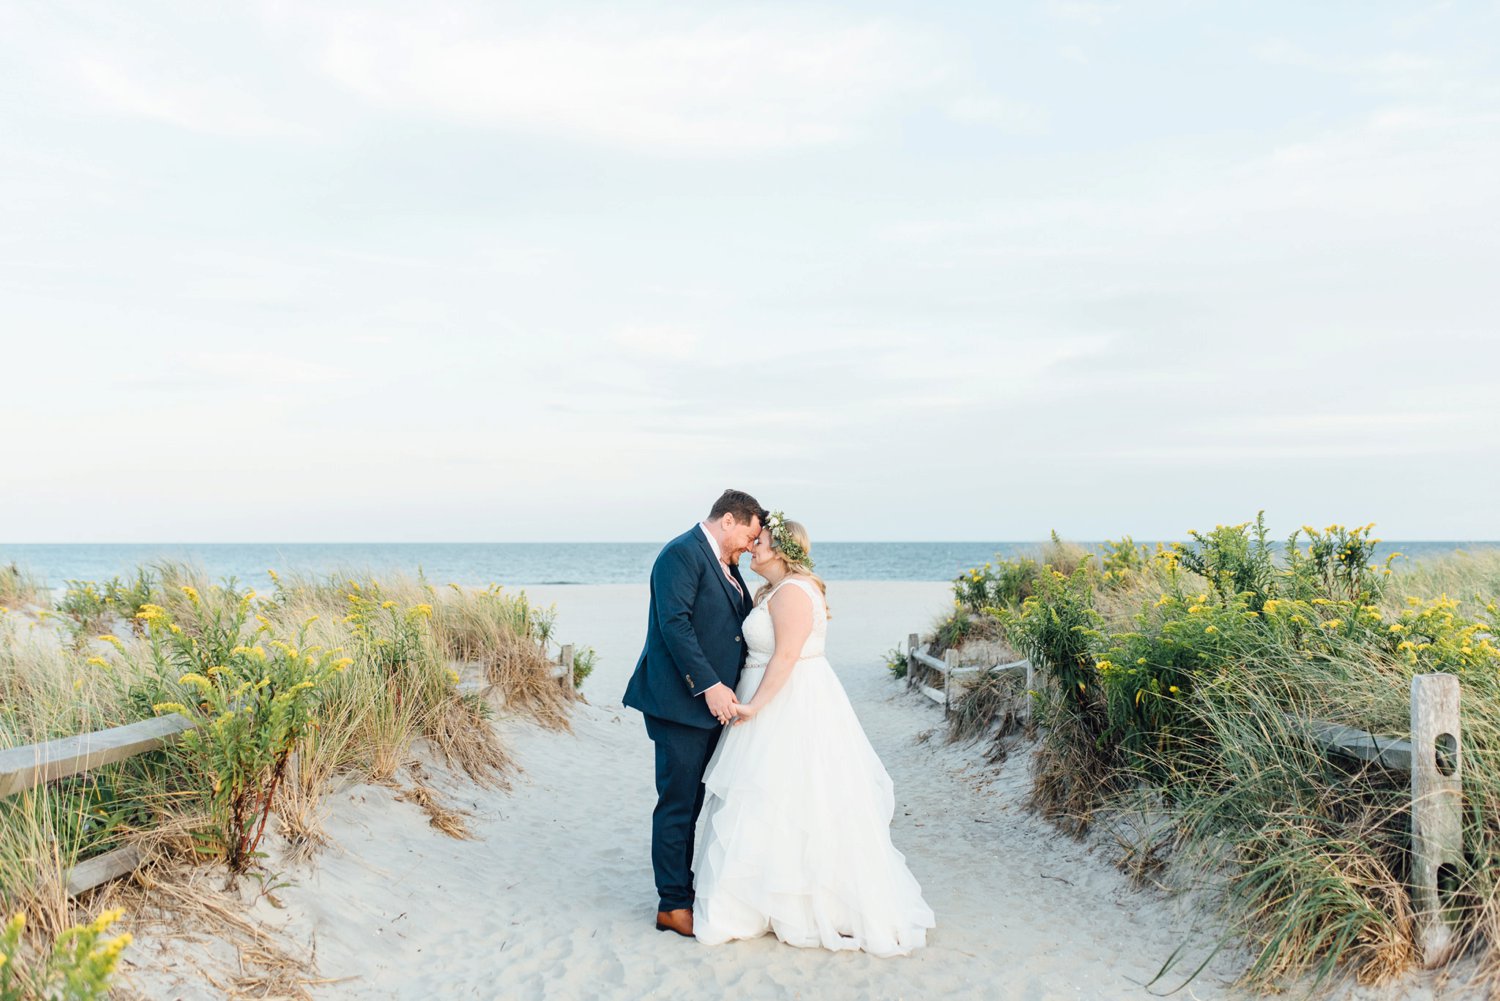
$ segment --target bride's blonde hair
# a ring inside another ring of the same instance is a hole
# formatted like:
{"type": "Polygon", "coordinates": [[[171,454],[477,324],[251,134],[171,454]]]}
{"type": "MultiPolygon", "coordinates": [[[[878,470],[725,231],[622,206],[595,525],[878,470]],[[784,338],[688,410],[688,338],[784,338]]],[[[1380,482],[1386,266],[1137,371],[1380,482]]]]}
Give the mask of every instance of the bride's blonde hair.
{"type": "MultiPolygon", "coordinates": [[[[789,574],[796,574],[810,578],[818,587],[824,598],[825,613],[831,618],[831,612],[827,611],[826,586],[823,580],[803,564],[789,561],[776,544],[774,532],[772,542],[772,552],[789,574]]],[[[805,527],[799,522],[786,520],[781,529],[790,535],[801,548],[804,553],[811,554],[811,542],[805,527]]],[[[768,582],[758,589],[754,597],[755,604],[759,605],[774,586],[768,582]]]]}

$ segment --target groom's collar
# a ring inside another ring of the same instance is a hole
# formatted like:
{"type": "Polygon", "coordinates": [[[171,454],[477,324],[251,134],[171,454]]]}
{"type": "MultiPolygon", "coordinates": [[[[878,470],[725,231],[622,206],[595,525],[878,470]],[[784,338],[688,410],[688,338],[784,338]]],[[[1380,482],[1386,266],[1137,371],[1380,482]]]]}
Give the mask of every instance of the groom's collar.
{"type": "Polygon", "coordinates": [[[718,542],[704,523],[700,522],[698,527],[707,540],[711,549],[713,555],[716,560],[722,563],[724,562],[722,551],[718,542]]]}

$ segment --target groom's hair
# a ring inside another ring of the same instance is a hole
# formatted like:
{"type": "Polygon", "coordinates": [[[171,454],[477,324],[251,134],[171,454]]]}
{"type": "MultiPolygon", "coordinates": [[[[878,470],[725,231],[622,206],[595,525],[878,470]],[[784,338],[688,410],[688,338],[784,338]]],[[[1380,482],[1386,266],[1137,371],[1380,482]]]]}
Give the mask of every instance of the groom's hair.
{"type": "Polygon", "coordinates": [[[710,522],[718,520],[725,514],[732,514],[738,524],[749,524],[752,518],[758,518],[763,526],[766,522],[769,512],[762,508],[756,499],[742,491],[727,488],[714,504],[708,516],[710,522]]]}

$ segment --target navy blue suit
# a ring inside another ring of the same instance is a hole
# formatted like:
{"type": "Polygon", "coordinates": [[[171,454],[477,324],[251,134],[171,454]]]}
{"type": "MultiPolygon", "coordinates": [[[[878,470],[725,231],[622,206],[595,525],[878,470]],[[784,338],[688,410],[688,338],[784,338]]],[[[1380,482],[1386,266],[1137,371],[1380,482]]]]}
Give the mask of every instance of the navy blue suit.
{"type": "Polygon", "coordinates": [[[646,643],[624,695],[624,704],[642,711],[655,748],[658,801],[653,813],[652,857],[661,911],[692,907],[692,865],[694,830],[704,797],[702,776],[723,729],[701,694],[718,682],[735,689],[747,653],[740,626],[751,607],[749,592],[735,564],[729,568],[741,591],[731,585],[702,528],[697,525],[667,544],[656,559],[651,572],[649,617],[646,643]]]}

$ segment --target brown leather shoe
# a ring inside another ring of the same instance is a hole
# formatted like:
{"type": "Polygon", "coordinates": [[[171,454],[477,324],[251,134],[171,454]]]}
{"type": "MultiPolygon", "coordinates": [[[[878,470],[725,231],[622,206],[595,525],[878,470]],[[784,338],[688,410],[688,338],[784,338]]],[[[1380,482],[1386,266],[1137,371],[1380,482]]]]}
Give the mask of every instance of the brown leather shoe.
{"type": "Polygon", "coordinates": [[[685,937],[693,937],[693,913],[691,909],[684,908],[667,911],[657,911],[655,929],[662,931],[672,931],[685,937]]]}

